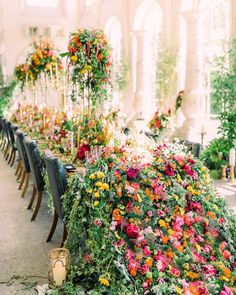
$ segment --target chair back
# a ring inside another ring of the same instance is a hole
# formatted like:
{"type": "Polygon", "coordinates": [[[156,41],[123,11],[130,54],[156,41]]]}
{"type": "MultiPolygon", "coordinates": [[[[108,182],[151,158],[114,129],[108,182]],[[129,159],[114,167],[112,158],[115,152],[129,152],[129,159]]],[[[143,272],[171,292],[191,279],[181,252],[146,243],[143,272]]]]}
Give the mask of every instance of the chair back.
{"type": "Polygon", "coordinates": [[[184,144],[187,148],[187,152],[191,152],[195,157],[199,158],[200,156],[200,154],[202,150],[202,145],[199,143],[194,142],[187,140],[180,140],[180,142],[184,144]]]}
{"type": "Polygon", "coordinates": [[[24,133],[19,129],[18,128],[15,132],[17,138],[16,142],[17,148],[21,158],[24,168],[27,173],[31,171],[30,168],[28,159],[24,144],[24,142],[23,142],[25,137],[24,133]]]}
{"type": "Polygon", "coordinates": [[[14,133],[14,129],[16,130],[19,128],[15,125],[13,125],[9,120],[6,125],[7,127],[7,131],[9,136],[10,142],[12,148],[16,149],[15,140],[14,133]]]}
{"type": "Polygon", "coordinates": [[[40,155],[40,153],[38,149],[37,144],[33,141],[25,137],[23,141],[27,156],[31,172],[31,176],[34,184],[38,192],[39,191],[43,191],[44,187],[43,170],[44,169],[43,165],[43,161],[40,155]]]}
{"type": "Polygon", "coordinates": [[[52,155],[45,155],[44,159],[47,173],[52,195],[53,200],[53,204],[57,214],[60,219],[63,220],[64,216],[62,206],[61,198],[64,194],[66,190],[67,180],[66,172],[64,167],[58,158],[57,158],[52,155]]]}

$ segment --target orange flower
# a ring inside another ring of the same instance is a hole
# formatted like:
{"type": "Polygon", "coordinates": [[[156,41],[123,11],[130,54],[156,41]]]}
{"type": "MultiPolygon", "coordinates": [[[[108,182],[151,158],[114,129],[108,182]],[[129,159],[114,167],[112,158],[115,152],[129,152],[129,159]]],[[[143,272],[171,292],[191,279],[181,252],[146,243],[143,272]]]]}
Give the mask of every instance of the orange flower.
{"type": "Polygon", "coordinates": [[[122,191],[120,187],[118,190],[117,188],[117,192],[116,190],[117,193],[117,196],[120,197],[122,196],[122,191]]]}
{"type": "Polygon", "coordinates": [[[148,259],[147,257],[146,263],[145,261],[146,265],[148,265],[150,267],[154,266],[153,265],[153,260],[150,256],[148,259]]]}
{"type": "Polygon", "coordinates": [[[224,272],[225,277],[230,278],[231,276],[231,270],[227,267],[223,269],[223,274],[224,272]]]}
{"type": "Polygon", "coordinates": [[[186,276],[192,279],[197,279],[200,275],[197,273],[190,271],[188,272],[186,272],[185,276],[186,276]]]}
{"type": "Polygon", "coordinates": [[[113,216],[116,221],[120,221],[122,218],[122,216],[120,214],[120,210],[117,208],[113,210],[113,216]]]}
{"type": "Polygon", "coordinates": [[[136,254],[136,258],[137,260],[141,260],[143,258],[143,254],[144,253],[140,252],[136,254]]]}
{"type": "Polygon", "coordinates": [[[136,276],[137,272],[137,270],[135,269],[131,269],[130,271],[130,275],[134,277],[136,276]]]}
{"type": "Polygon", "coordinates": [[[147,188],[146,188],[145,192],[147,196],[150,196],[151,195],[151,191],[147,188]]]}
{"type": "Polygon", "coordinates": [[[165,254],[166,256],[172,259],[174,256],[174,252],[172,251],[166,251],[165,254]]]}
{"type": "Polygon", "coordinates": [[[140,215],[140,206],[134,206],[134,209],[133,207],[134,212],[138,215],[140,215]]]}
{"type": "Polygon", "coordinates": [[[163,244],[167,244],[169,239],[169,237],[167,236],[163,236],[162,239],[163,244]]]}

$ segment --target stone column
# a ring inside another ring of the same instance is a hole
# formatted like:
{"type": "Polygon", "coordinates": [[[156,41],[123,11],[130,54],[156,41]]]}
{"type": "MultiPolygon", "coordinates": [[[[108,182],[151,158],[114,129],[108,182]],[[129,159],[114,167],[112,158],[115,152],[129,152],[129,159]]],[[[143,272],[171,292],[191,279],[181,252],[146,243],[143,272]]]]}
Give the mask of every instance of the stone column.
{"type": "Polygon", "coordinates": [[[184,94],[181,109],[185,117],[185,121],[184,121],[182,126],[177,130],[176,135],[181,138],[195,141],[199,141],[200,136],[199,133],[201,129],[201,118],[203,115],[203,93],[201,89],[203,85],[202,64],[202,53],[201,42],[200,27],[202,15],[202,11],[190,11],[182,14],[186,21],[186,27],[187,31],[186,38],[187,36],[186,45],[186,60],[185,85],[184,94]]]}
{"type": "Polygon", "coordinates": [[[231,16],[231,36],[235,37],[236,35],[236,0],[231,0],[231,4],[230,2],[231,8],[230,6],[231,10],[230,8],[231,16]]]}

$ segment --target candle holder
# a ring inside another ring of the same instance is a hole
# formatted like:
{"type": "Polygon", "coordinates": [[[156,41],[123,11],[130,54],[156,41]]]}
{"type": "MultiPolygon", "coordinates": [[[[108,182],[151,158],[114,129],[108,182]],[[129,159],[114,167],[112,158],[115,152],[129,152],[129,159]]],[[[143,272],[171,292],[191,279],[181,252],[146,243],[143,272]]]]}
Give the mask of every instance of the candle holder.
{"type": "Polygon", "coordinates": [[[234,183],[234,165],[230,165],[230,183],[234,183]]]}
{"type": "Polygon", "coordinates": [[[48,275],[49,283],[49,288],[54,289],[60,287],[65,283],[69,266],[69,250],[65,248],[55,248],[57,249],[52,249],[49,253],[49,259],[50,259],[48,275]]]}
{"type": "Polygon", "coordinates": [[[226,175],[226,170],[227,166],[226,165],[222,165],[221,167],[221,171],[222,175],[221,180],[227,181],[225,180],[227,180],[226,175]]]}

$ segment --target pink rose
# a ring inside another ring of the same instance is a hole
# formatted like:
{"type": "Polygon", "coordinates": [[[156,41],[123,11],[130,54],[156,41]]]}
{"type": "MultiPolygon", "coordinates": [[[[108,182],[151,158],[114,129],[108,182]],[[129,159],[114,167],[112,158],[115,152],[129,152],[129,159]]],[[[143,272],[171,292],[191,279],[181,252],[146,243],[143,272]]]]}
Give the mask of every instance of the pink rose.
{"type": "Polygon", "coordinates": [[[102,227],[103,224],[101,220],[97,219],[95,219],[94,224],[98,226],[98,227],[102,227]]]}
{"type": "Polygon", "coordinates": [[[233,293],[229,287],[225,286],[221,291],[219,295],[233,295],[233,293]]]}
{"type": "Polygon", "coordinates": [[[140,273],[143,275],[145,275],[149,270],[149,269],[148,265],[145,264],[140,267],[139,268],[140,273]]]}
{"type": "Polygon", "coordinates": [[[148,282],[144,281],[142,284],[142,286],[144,289],[148,288],[148,282]]]}
{"type": "Polygon", "coordinates": [[[223,253],[224,258],[228,260],[231,256],[231,254],[228,250],[224,250],[223,253]]]}
{"type": "Polygon", "coordinates": [[[126,228],[126,233],[129,238],[134,238],[136,239],[139,235],[139,231],[140,231],[138,227],[134,224],[128,224],[126,228]]]}
{"type": "Polygon", "coordinates": [[[179,277],[180,275],[180,270],[178,268],[174,267],[172,267],[171,270],[171,272],[174,276],[179,277]]]}
{"type": "Polygon", "coordinates": [[[146,256],[150,256],[151,254],[151,252],[148,246],[145,246],[143,250],[144,255],[146,256]]]}

